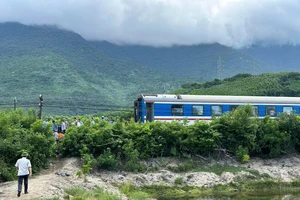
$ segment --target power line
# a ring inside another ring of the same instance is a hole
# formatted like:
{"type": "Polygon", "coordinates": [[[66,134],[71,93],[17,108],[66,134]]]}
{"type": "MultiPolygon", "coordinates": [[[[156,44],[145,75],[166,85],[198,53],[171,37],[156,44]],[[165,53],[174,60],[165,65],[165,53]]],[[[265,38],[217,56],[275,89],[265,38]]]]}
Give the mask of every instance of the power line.
{"type": "MultiPolygon", "coordinates": [[[[107,107],[101,106],[102,107],[98,106],[86,107],[74,105],[74,106],[55,105],[47,105],[43,104],[43,107],[46,108],[68,108],[85,109],[94,110],[111,111],[123,111],[130,110],[134,109],[130,107],[110,106],[107,107]]],[[[19,103],[18,107],[27,107],[25,108],[34,107],[31,105],[22,104],[20,105],[19,103]]],[[[12,106],[11,104],[1,104],[0,107],[3,107],[12,106]]]]}

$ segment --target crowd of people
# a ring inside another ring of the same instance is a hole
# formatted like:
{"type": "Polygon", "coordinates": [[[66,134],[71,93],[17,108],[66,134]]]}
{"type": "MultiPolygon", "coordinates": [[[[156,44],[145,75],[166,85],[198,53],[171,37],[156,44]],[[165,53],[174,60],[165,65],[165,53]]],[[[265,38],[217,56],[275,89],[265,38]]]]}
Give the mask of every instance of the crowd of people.
{"type": "MultiPolygon", "coordinates": [[[[85,125],[81,119],[79,118],[74,117],[72,122],[70,123],[65,119],[60,120],[58,124],[57,121],[53,120],[52,121],[52,127],[53,135],[56,139],[56,142],[59,143],[63,137],[66,132],[67,129],[71,126],[79,127],[85,125]]],[[[43,128],[46,128],[50,122],[51,121],[47,118],[46,117],[43,121],[43,128]]],[[[96,123],[93,117],[91,117],[90,120],[90,126],[92,126],[96,123]]],[[[114,118],[109,118],[108,122],[109,124],[113,124],[116,122],[112,119],[114,118]]],[[[101,119],[103,121],[105,120],[104,116],[102,116],[101,119]]]]}

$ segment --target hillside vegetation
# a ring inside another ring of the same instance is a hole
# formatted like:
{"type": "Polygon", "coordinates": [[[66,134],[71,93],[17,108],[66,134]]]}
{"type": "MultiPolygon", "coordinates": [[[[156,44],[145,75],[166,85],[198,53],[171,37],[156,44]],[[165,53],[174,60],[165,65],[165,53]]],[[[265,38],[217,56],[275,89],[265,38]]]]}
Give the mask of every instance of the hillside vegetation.
{"type": "Polygon", "coordinates": [[[300,70],[300,56],[299,58],[300,52],[300,45],[293,45],[289,44],[287,45],[283,45],[279,46],[274,45],[264,46],[258,45],[254,45],[248,48],[242,49],[241,51],[246,54],[249,55],[265,64],[274,66],[272,71],[295,71],[299,72],[300,70]]]}
{"type": "Polygon", "coordinates": [[[263,64],[258,60],[241,51],[218,44],[204,44],[188,46],[155,47],[135,45],[117,45],[107,42],[90,42],[96,47],[110,56],[118,59],[122,59],[139,63],[160,71],[168,73],[176,77],[187,77],[191,80],[204,81],[212,80],[216,78],[223,79],[241,73],[259,74],[265,72],[272,71],[272,67],[268,65],[263,64]]]}
{"type": "Polygon", "coordinates": [[[280,73],[267,73],[259,75],[243,74],[239,74],[230,78],[227,78],[223,80],[215,79],[215,80],[203,83],[195,83],[183,84],[181,89],[171,92],[177,94],[192,94],[199,95],[203,94],[218,95],[225,95],[258,96],[300,96],[300,73],[296,72],[282,72],[280,73]]]}
{"type": "Polygon", "coordinates": [[[105,110],[116,109],[131,106],[133,101],[139,93],[157,92],[167,92],[179,87],[182,82],[168,75],[159,73],[152,69],[141,65],[126,61],[118,60],[109,57],[92,46],[84,39],[76,33],[50,26],[27,26],[17,23],[2,23],[0,26],[0,83],[1,100],[0,104],[3,106],[12,106],[14,97],[17,97],[17,106],[24,107],[37,107],[39,102],[38,95],[43,94],[44,98],[44,113],[60,115],[63,114],[69,114],[73,115],[99,112],[105,110]]]}
{"type": "Polygon", "coordinates": [[[246,51],[237,50],[217,44],[196,45],[192,46],[150,47],[135,45],[116,45],[106,42],[95,42],[87,41],[78,34],[67,30],[60,29],[54,26],[27,26],[17,23],[0,23],[0,98],[0,107],[13,107],[16,96],[16,107],[33,107],[38,109],[39,97],[40,93],[44,96],[43,115],[78,115],[96,113],[113,110],[132,109],[134,99],[141,93],[168,93],[175,90],[179,93],[204,94],[264,95],[297,95],[297,84],[284,79],[284,75],[278,75],[283,78],[275,78],[277,75],[265,74],[260,80],[254,77],[261,77],[250,75],[238,83],[233,82],[230,77],[238,73],[259,74],[263,72],[276,71],[277,68],[273,68],[248,55],[246,51]],[[216,78],[225,80],[217,80],[207,83],[203,81],[210,81],[216,78]],[[183,84],[182,89],[177,90],[183,84]]]}

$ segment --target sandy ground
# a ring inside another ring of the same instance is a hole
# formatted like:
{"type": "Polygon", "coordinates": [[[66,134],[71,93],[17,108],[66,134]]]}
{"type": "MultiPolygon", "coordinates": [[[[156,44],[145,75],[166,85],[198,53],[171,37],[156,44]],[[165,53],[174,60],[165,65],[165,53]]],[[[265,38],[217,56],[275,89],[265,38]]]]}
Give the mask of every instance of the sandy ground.
{"type": "Polygon", "coordinates": [[[98,186],[99,187],[104,188],[112,193],[120,195],[121,198],[125,200],[128,198],[120,194],[118,188],[106,183],[105,181],[101,180],[101,177],[92,176],[88,177],[88,182],[84,182],[82,178],[78,178],[75,173],[80,170],[81,167],[80,160],[76,158],[67,158],[65,159],[61,159],[58,163],[54,163],[50,168],[41,172],[40,175],[34,176],[29,177],[29,193],[24,195],[24,187],[20,198],[17,197],[17,181],[7,182],[0,185],[0,200],[7,200],[18,199],[22,200],[29,199],[47,199],[57,197],[63,200],[64,192],[64,188],[78,187],[88,189],[92,189],[98,186]],[[70,176],[62,176],[65,172],[70,176]]]}
{"type": "MultiPolygon", "coordinates": [[[[88,190],[98,187],[102,188],[111,193],[118,195],[123,200],[129,199],[119,191],[115,183],[130,183],[138,186],[145,185],[162,184],[172,186],[177,178],[181,178],[185,184],[196,186],[202,186],[209,187],[215,184],[225,184],[234,181],[234,178],[238,176],[242,178],[252,176],[247,172],[240,172],[236,174],[225,172],[219,176],[213,173],[201,172],[173,173],[167,170],[166,167],[171,165],[174,166],[180,164],[172,159],[165,158],[164,160],[153,160],[146,163],[149,166],[162,166],[157,172],[141,173],[113,172],[95,172],[91,175],[88,176],[88,182],[84,182],[83,179],[76,176],[76,172],[80,170],[81,166],[80,159],[76,158],[64,158],[52,164],[49,169],[42,171],[39,175],[33,176],[29,178],[29,194],[22,193],[20,198],[17,197],[17,181],[8,182],[0,184],[0,200],[23,199],[46,199],[58,197],[62,200],[65,194],[63,189],[68,188],[77,187],[84,188],[88,190]],[[63,176],[66,172],[70,176],[63,176]]],[[[280,180],[288,182],[296,179],[300,179],[300,154],[295,154],[281,158],[264,160],[257,158],[251,159],[249,163],[242,165],[230,159],[221,160],[205,161],[207,165],[222,164],[232,165],[242,167],[259,171],[261,174],[265,173],[276,180],[280,180]]]]}

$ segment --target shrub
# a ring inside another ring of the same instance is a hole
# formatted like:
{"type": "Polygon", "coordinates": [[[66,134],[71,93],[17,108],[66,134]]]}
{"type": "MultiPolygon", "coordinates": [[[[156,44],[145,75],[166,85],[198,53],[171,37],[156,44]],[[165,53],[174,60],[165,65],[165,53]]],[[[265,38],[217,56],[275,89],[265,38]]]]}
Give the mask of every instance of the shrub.
{"type": "Polygon", "coordinates": [[[239,146],[236,152],[236,156],[238,161],[242,163],[247,163],[249,161],[250,157],[248,154],[248,149],[246,148],[241,147],[243,146],[239,146]]]}
{"type": "Polygon", "coordinates": [[[174,180],[174,184],[177,185],[182,185],[184,182],[182,177],[178,177],[174,180]]]}
{"type": "Polygon", "coordinates": [[[103,154],[100,155],[97,159],[97,167],[101,169],[114,170],[117,168],[119,161],[120,163],[120,158],[115,155],[112,154],[110,148],[107,148],[107,150],[105,150],[103,154]]]}
{"type": "Polygon", "coordinates": [[[48,159],[54,155],[55,149],[55,141],[50,130],[48,129],[42,130],[42,122],[36,118],[35,112],[33,109],[29,109],[27,114],[21,109],[17,109],[13,111],[8,109],[4,111],[0,111],[0,139],[0,167],[1,171],[0,176],[0,181],[4,181],[9,180],[16,178],[14,168],[12,167],[21,156],[22,151],[26,150],[29,154],[29,158],[31,162],[34,174],[43,168],[47,167],[48,163],[48,159]]]}

